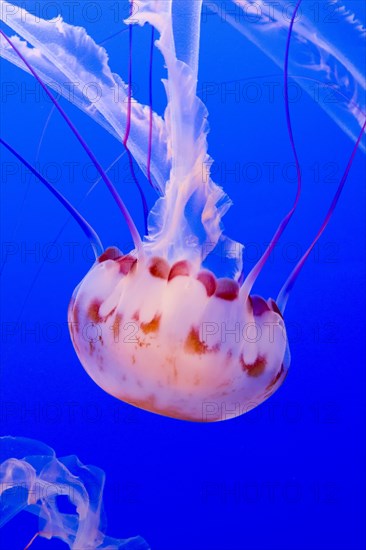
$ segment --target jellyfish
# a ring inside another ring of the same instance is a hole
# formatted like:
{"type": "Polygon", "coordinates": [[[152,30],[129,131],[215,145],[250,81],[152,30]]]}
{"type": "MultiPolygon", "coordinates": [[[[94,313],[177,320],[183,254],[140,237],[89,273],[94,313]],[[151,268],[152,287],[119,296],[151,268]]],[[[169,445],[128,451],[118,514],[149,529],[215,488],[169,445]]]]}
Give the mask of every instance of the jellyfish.
{"type": "MultiPolygon", "coordinates": [[[[284,313],[289,294],[306,260],[326,227],[339,199],[365,129],[365,118],[357,96],[362,84],[354,70],[355,94],[345,103],[350,123],[345,125],[354,145],[332,203],[316,236],[274,300],[253,294],[253,287],[264,266],[295,212],[301,196],[301,167],[293,134],[288,93],[293,35],[299,48],[313,48],[306,65],[312,74],[320,69],[334,76],[344,60],[327,40],[314,34],[306,21],[296,27],[301,1],[297,2],[286,29],[275,13],[268,26],[285,42],[283,62],[286,119],[290,143],[297,169],[297,188],[293,205],[280,223],[265,252],[251,271],[247,272],[242,260],[243,245],[225,235],[222,219],[232,204],[224,190],[214,182],[209,172],[212,161],[208,152],[208,111],[197,94],[200,28],[202,1],[186,2],[179,0],[142,0],[131,4],[131,16],[125,21],[129,34],[129,77],[126,83],[109,69],[107,51],[94,42],[84,29],[70,25],[59,18],[55,21],[42,20],[4,1],[2,19],[18,34],[10,37],[2,31],[2,55],[34,76],[91,160],[121,211],[133,239],[135,249],[123,252],[112,245],[106,248],[85,219],[22,157],[2,138],[1,143],[32,171],[64,204],[92,243],[96,258],[95,263],[74,291],[68,310],[70,333],[77,356],[89,376],[110,395],[145,410],[183,420],[208,422],[234,418],[252,409],[270,397],[283,383],[291,363],[284,318],[284,313]],[[141,236],[120,195],[85,140],[49,88],[65,95],[65,83],[74,78],[81,83],[96,82],[103,92],[100,100],[93,106],[77,89],[73,101],[119,140],[128,154],[133,178],[140,191],[145,218],[145,234],[141,236]],[[149,105],[142,105],[132,96],[133,30],[135,25],[151,26],[149,105]],[[158,48],[164,59],[167,75],[164,81],[168,104],[162,118],[153,111],[152,66],[154,48],[158,48]],[[133,158],[159,196],[149,211],[142,189],[134,171],[133,158]],[[120,102],[113,101],[111,89],[116,85],[122,88],[120,102]],[[75,54],[79,47],[84,50],[81,58],[75,54]],[[315,52],[319,63],[315,65],[315,52]]],[[[258,45],[263,43],[264,27],[254,33],[258,45]]],[[[335,120],[346,120],[330,109],[335,120]]]]}
{"type": "Polygon", "coordinates": [[[47,539],[58,538],[67,544],[70,549],[93,550],[97,549],[114,550],[122,549],[131,550],[148,550],[148,545],[140,536],[127,539],[118,539],[106,536],[102,531],[103,527],[102,516],[103,508],[102,503],[105,475],[99,467],[83,465],[76,456],[57,457],[53,449],[39,441],[21,437],[4,436],[0,438],[0,490],[1,528],[23,510],[39,516],[39,530],[27,545],[27,550],[38,536],[47,539]],[[62,499],[67,499],[69,506],[66,512],[62,511],[63,506],[62,499]]]}

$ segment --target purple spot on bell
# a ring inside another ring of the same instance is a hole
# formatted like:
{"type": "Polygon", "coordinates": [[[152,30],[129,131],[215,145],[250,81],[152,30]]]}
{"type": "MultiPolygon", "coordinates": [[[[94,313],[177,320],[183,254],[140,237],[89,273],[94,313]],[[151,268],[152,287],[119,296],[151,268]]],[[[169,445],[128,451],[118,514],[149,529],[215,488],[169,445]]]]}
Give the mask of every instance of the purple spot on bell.
{"type": "Polygon", "coordinates": [[[252,306],[254,316],[260,316],[264,313],[271,310],[271,309],[267,303],[262,297],[255,295],[249,297],[250,302],[252,306]]]}

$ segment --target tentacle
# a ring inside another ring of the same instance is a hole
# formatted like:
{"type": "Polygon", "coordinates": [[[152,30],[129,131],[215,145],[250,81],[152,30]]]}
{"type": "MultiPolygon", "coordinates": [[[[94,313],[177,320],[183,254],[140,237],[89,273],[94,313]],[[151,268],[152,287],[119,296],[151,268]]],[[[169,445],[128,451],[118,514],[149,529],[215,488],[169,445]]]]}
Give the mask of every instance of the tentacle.
{"type": "Polygon", "coordinates": [[[151,28],[150,58],[149,75],[149,107],[150,111],[149,122],[149,137],[148,144],[147,167],[147,177],[149,182],[153,186],[151,174],[152,143],[153,133],[153,59],[155,36],[155,30],[153,26],[151,28]]]}
{"type": "Polygon", "coordinates": [[[143,254],[141,239],[136,227],[129,212],[114,186],[105,173],[102,167],[91,150],[88,146],[83,138],[69,118],[61,106],[54,97],[42,80],[21,53],[9,37],[8,37],[0,29],[0,33],[14,50],[16,53],[36,79],[66,122],[74,134],[93,163],[122,213],[128,226],[136,248],[140,254],[143,254]]]}
{"type": "Polygon", "coordinates": [[[29,549],[38,536],[42,535],[41,534],[41,532],[37,532],[32,538],[29,542],[24,549],[25,550],[29,550],[29,549]]]}
{"type": "Polygon", "coordinates": [[[112,39],[128,31],[128,29],[127,28],[116,32],[111,35],[110,35],[104,39],[100,42],[99,41],[99,46],[100,46],[108,42],[112,39]]]}
{"type": "MultiPolygon", "coordinates": [[[[23,195],[22,200],[17,213],[17,219],[12,235],[12,240],[15,240],[25,210],[25,206],[27,201],[30,189],[30,181],[28,181],[25,191],[23,195]]],[[[55,110],[55,106],[53,105],[48,115],[41,134],[38,145],[34,164],[37,165],[39,157],[41,147],[45,136],[46,131],[52,116],[55,110]]],[[[0,275],[1,275],[6,261],[6,257],[3,263],[0,268],[0,275]]]]}
{"type": "Polygon", "coordinates": [[[205,262],[205,267],[209,267],[216,248],[225,255],[225,263],[230,269],[230,274],[237,279],[242,267],[242,245],[236,242],[235,247],[220,247],[224,240],[222,219],[231,205],[231,201],[220,186],[215,184],[210,175],[212,160],[208,154],[207,136],[209,129],[207,119],[207,110],[203,103],[197,96],[197,74],[200,27],[201,0],[193,2],[177,2],[181,10],[175,10],[176,2],[171,0],[140,0],[138,13],[125,22],[142,26],[146,23],[154,26],[160,37],[156,44],[163,56],[168,76],[164,81],[168,102],[164,117],[167,135],[168,150],[171,155],[171,168],[165,191],[165,195],[156,202],[149,215],[149,232],[146,247],[151,254],[164,256],[173,262],[185,258],[197,263],[205,262]],[[184,28],[183,21],[192,21],[191,27],[184,28]],[[185,30],[188,34],[187,44],[184,43],[185,30]],[[205,177],[202,177],[202,167],[205,167],[205,177]],[[176,39],[178,28],[180,40],[176,39]]]}
{"type": "MultiPolygon", "coordinates": [[[[355,143],[364,119],[361,113],[365,111],[364,45],[366,30],[364,20],[360,20],[359,15],[363,11],[358,9],[360,3],[347,0],[330,0],[326,2],[303,2],[294,30],[292,40],[302,46],[291,56],[289,70],[292,77],[355,143]],[[342,97],[342,101],[338,101],[338,97],[342,97]],[[319,83],[314,86],[313,81],[319,83]]],[[[227,2],[220,2],[205,0],[206,17],[211,13],[215,13],[243,35],[281,68],[283,64],[283,56],[290,20],[288,14],[293,5],[286,0],[278,0],[271,2],[264,0],[231,0],[227,2]]],[[[366,145],[362,142],[359,147],[366,153],[366,145]]]]}
{"type": "Polygon", "coordinates": [[[326,228],[336,207],[342,192],[355,156],[366,128],[366,121],[365,121],[354,147],[346,168],[331,204],[331,205],[319,230],[310,246],[299,261],[293,270],[280,291],[276,301],[279,308],[282,313],[284,312],[289,296],[289,294],[295,283],[307,259],[326,228]]]}
{"type": "Polygon", "coordinates": [[[49,182],[31,165],[12,147],[0,137],[0,143],[10,151],[33,175],[48,189],[67,210],[72,216],[78,224],[88,239],[93,249],[96,258],[98,258],[104,249],[100,239],[96,232],[71,203],[49,182]]]}
{"type": "MultiPolygon", "coordinates": [[[[124,80],[111,70],[107,51],[93,40],[84,28],[67,23],[59,15],[56,19],[45,20],[6,0],[1,0],[0,19],[18,35],[9,36],[44,82],[82,110],[121,142],[125,133],[127,112],[127,86],[124,80]],[[98,91],[97,101],[90,100],[87,92],[91,82],[98,91]]],[[[164,120],[158,114],[154,113],[153,139],[154,147],[152,154],[151,171],[154,187],[159,195],[163,195],[171,164],[167,146],[167,137],[164,120]]],[[[134,158],[145,175],[146,173],[146,154],[149,130],[149,108],[135,99],[132,104],[132,125],[129,146],[134,158]]],[[[0,55],[26,72],[29,71],[6,41],[0,35],[0,55]]]]}
{"type": "MultiPolygon", "coordinates": [[[[32,280],[29,286],[27,293],[25,297],[18,316],[17,323],[19,322],[22,317],[24,310],[26,306],[39,277],[43,269],[46,264],[46,257],[43,257],[43,259],[34,275],[32,280]]],[[[51,243],[56,244],[70,221],[69,217],[64,223],[51,243]]],[[[101,180],[101,178],[99,178],[88,191],[78,205],[79,208],[84,201],[93,191],[101,180]]],[[[107,174],[112,168],[123,156],[126,152],[123,152],[112,162],[106,170],[107,174]]]]}
{"type": "MultiPolygon", "coordinates": [[[[295,212],[299,202],[301,193],[301,170],[297,152],[294,140],[290,113],[288,89],[289,89],[289,76],[288,71],[290,46],[293,27],[297,13],[301,4],[302,0],[298,0],[292,16],[287,38],[285,55],[284,72],[284,79],[286,122],[292,151],[296,165],[297,179],[297,190],[293,206],[282,220],[275,233],[269,245],[260,259],[250,272],[245,280],[240,293],[246,298],[249,294],[257,278],[279,240],[295,212]]],[[[243,272],[239,280],[242,281],[244,277],[243,272]]]]}
{"type": "Polygon", "coordinates": [[[138,180],[134,168],[134,163],[132,154],[128,146],[128,142],[131,130],[132,98],[132,79],[133,57],[133,30],[132,26],[129,26],[129,67],[128,90],[127,120],[125,133],[123,141],[124,146],[128,155],[130,171],[135,184],[139,191],[143,208],[145,233],[147,236],[148,230],[148,213],[149,211],[144,193],[138,180]]]}

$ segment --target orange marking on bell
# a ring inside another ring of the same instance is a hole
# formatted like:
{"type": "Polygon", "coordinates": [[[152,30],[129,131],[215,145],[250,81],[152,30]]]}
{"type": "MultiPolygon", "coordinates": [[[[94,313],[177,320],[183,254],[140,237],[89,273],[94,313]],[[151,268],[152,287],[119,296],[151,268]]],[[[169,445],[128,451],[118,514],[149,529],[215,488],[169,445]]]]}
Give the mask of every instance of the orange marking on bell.
{"type": "Polygon", "coordinates": [[[208,348],[206,343],[200,340],[198,331],[196,328],[192,328],[187,337],[184,348],[186,352],[196,354],[202,354],[206,353],[208,348]]]}
{"type": "Polygon", "coordinates": [[[95,323],[99,323],[102,321],[102,317],[99,315],[99,311],[101,303],[99,301],[96,301],[92,302],[88,309],[88,310],[87,314],[91,321],[95,323]]]}
{"type": "Polygon", "coordinates": [[[146,323],[141,323],[141,329],[144,333],[145,334],[149,334],[153,333],[158,332],[160,324],[161,316],[159,315],[155,315],[153,319],[150,322],[146,323]]]}
{"type": "Polygon", "coordinates": [[[112,327],[111,327],[113,332],[114,342],[117,342],[119,338],[120,329],[122,320],[122,315],[118,314],[117,314],[113,323],[112,327]]]}
{"type": "Polygon", "coordinates": [[[254,363],[248,364],[246,364],[242,355],[241,354],[240,361],[243,369],[249,376],[256,377],[260,376],[264,371],[266,366],[267,362],[265,358],[260,356],[256,359],[254,363]]]}

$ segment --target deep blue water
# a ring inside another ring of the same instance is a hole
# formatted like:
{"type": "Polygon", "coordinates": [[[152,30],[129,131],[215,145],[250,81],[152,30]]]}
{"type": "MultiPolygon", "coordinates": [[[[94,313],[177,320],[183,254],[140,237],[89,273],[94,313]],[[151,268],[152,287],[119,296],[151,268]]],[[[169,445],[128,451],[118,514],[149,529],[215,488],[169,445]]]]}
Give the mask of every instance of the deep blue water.
{"type": "MultiPolygon", "coordinates": [[[[55,449],[58,456],[76,454],[84,463],[97,465],[106,472],[105,503],[109,534],[120,537],[143,535],[154,550],[361,550],[365,548],[365,427],[365,208],[365,156],[358,151],[337,211],[294,288],[285,314],[293,362],[287,379],[278,392],[260,407],[237,419],[210,425],[193,424],[158,416],[123,404],[102,391],[85,373],[76,356],[68,334],[66,312],[72,292],[93,263],[86,240],[72,220],[54,243],[68,216],[61,206],[5,152],[1,149],[2,186],[2,260],[8,251],[3,276],[1,310],[2,345],[1,366],[1,433],[40,439],[55,449]]],[[[295,190],[293,163],[285,122],[281,71],[247,40],[214,18],[202,29],[200,91],[214,90],[205,98],[210,115],[209,152],[215,160],[213,179],[224,186],[235,204],[224,219],[227,234],[247,245],[244,257],[248,272],[292,202],[295,190]],[[239,99],[226,93],[232,80],[240,91],[239,99]],[[272,99],[268,93],[268,83],[280,82],[272,99]],[[250,90],[242,79],[248,79],[258,94],[254,101],[250,90]],[[237,164],[241,173],[234,177],[230,171],[237,164]]],[[[256,293],[275,298],[284,280],[317,231],[352,151],[352,142],[310,97],[303,94],[291,107],[295,137],[303,173],[304,188],[299,210],[257,283],[256,293]]],[[[2,135],[31,162],[35,162],[40,137],[51,106],[29,76],[4,61],[2,65],[2,135]]],[[[74,204],[79,204],[96,177],[87,158],[59,116],[53,114],[39,154],[39,167],[74,204]]],[[[80,208],[100,234],[105,245],[117,244],[127,252],[130,240],[123,219],[101,183],[80,208]]],[[[121,152],[121,145],[76,108],[62,102],[105,167],[121,152]]],[[[21,550],[36,531],[36,519],[24,513],[10,522],[0,533],[0,549],[21,550]]],[[[135,35],[136,96],[147,102],[146,76],[149,32],[140,29],[135,35]]],[[[73,22],[84,25],[98,42],[120,29],[109,6],[118,3],[104,2],[102,19],[93,24],[76,9],[73,22]]],[[[138,224],[142,228],[141,208],[124,157],[112,175],[138,224]]],[[[125,33],[107,42],[113,69],[125,77],[127,68],[127,37],[125,33]]],[[[161,60],[156,56],[155,103],[161,113],[164,103],[161,60]]],[[[38,539],[31,548],[63,548],[63,544],[38,539]]],[[[150,206],[155,196],[144,181],[150,206]]]]}

